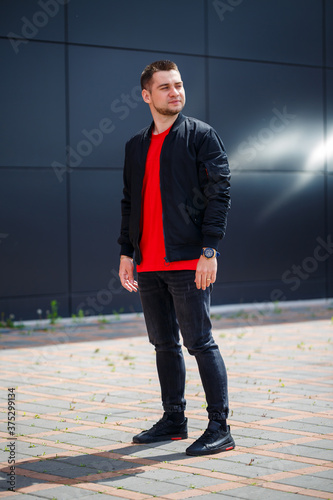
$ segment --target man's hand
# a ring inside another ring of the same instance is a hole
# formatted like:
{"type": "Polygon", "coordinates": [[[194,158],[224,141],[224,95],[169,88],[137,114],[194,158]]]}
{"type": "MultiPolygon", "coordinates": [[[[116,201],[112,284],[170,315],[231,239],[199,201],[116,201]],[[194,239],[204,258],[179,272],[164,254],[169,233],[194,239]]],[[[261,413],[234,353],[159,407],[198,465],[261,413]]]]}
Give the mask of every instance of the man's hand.
{"type": "Polygon", "coordinates": [[[138,288],[138,283],[134,279],[133,271],[134,267],[133,259],[127,256],[123,255],[120,258],[119,276],[121,283],[124,288],[130,292],[136,292],[138,288]]]}
{"type": "Polygon", "coordinates": [[[198,289],[204,290],[216,281],[217,267],[217,258],[215,257],[208,259],[202,255],[201,255],[198,262],[196,270],[195,282],[198,289]]]}

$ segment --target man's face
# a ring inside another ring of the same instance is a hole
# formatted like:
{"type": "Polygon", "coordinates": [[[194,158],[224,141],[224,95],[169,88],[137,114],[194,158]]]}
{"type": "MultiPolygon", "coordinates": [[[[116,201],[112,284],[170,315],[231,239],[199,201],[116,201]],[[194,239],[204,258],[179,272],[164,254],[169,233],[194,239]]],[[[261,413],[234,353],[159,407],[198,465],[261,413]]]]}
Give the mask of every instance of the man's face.
{"type": "Polygon", "coordinates": [[[150,84],[150,90],[143,89],[142,93],[143,99],[150,105],[151,109],[162,115],[167,115],[172,116],[178,114],[184,108],[185,102],[185,92],[181,78],[180,73],[174,69],[169,71],[159,71],[154,74],[150,84]]]}

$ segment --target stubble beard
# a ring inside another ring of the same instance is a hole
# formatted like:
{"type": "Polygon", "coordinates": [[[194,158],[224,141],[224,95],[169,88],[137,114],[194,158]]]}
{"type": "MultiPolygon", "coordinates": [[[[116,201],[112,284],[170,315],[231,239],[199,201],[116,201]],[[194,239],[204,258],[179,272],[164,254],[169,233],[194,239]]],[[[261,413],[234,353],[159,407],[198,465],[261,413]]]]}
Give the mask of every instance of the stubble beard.
{"type": "Polygon", "coordinates": [[[185,104],[184,103],[180,103],[181,105],[180,109],[174,110],[171,109],[167,107],[161,108],[154,106],[155,110],[160,114],[166,116],[172,116],[176,115],[183,110],[185,104]]]}

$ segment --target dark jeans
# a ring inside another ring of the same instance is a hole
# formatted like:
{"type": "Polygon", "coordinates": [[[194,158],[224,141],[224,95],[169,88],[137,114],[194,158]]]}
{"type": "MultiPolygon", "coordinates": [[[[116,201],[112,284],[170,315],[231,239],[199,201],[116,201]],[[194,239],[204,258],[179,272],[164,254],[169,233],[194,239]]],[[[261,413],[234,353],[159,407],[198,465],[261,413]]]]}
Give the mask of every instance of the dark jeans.
{"type": "Polygon", "coordinates": [[[142,272],[138,273],[138,281],[140,294],[149,340],[155,346],[157,370],[160,382],[163,407],[165,412],[179,412],[185,409],[186,403],[184,395],[185,391],[185,365],[180,341],[179,328],[182,335],[184,345],[190,354],[195,356],[206,397],[209,419],[221,418],[226,419],[228,415],[228,402],[227,375],[223,359],[217,345],[212,337],[210,315],[210,297],[212,285],[204,291],[197,289],[194,282],[195,276],[195,271],[172,271],[142,272]]]}

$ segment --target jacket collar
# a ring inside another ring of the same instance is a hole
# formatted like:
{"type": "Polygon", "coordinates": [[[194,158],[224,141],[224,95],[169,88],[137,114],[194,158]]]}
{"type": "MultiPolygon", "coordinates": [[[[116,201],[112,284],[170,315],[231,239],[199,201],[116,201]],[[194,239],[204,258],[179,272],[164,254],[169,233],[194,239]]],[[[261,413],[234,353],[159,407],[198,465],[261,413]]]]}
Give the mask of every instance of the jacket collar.
{"type": "MultiPolygon", "coordinates": [[[[169,133],[176,131],[183,122],[185,121],[186,117],[180,112],[177,118],[173,124],[169,133]]],[[[151,137],[154,125],[154,121],[153,120],[151,124],[146,130],[145,135],[145,139],[146,139],[151,137]]]]}

